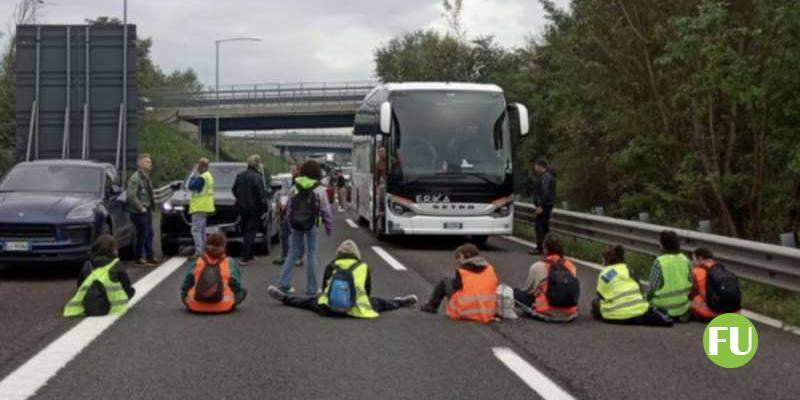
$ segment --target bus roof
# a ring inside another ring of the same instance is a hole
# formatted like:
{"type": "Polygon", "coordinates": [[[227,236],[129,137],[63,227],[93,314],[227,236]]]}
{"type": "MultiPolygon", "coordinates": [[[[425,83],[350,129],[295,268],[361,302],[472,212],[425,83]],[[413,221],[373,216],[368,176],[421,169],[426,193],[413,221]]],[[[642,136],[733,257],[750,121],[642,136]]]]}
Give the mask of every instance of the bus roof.
{"type": "Polygon", "coordinates": [[[500,87],[494,84],[480,84],[470,83],[448,82],[404,82],[400,83],[388,83],[383,86],[390,91],[423,91],[427,90],[434,91],[475,91],[501,93],[504,92],[500,87]]]}

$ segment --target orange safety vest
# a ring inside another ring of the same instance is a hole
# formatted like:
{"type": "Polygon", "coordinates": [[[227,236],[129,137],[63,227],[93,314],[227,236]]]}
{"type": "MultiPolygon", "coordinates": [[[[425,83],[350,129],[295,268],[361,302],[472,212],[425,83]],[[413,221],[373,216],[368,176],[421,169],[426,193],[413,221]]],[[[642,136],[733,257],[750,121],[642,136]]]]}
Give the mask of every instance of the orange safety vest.
{"type": "Polygon", "coordinates": [[[453,294],[450,298],[447,307],[447,312],[451,319],[460,319],[476,321],[486,323],[492,321],[495,317],[497,309],[497,303],[496,292],[499,282],[492,265],[488,265],[485,269],[479,273],[474,272],[461,268],[457,268],[462,284],[462,288],[453,294]]]}
{"type": "MultiPolygon", "coordinates": [[[[191,311],[199,313],[222,313],[231,311],[235,306],[235,300],[234,295],[230,287],[230,279],[231,275],[228,257],[224,257],[219,264],[220,270],[224,285],[223,299],[217,303],[210,303],[200,302],[195,300],[195,288],[194,286],[189,290],[185,300],[187,306],[191,311]]],[[[196,286],[199,279],[206,264],[205,257],[198,257],[193,273],[196,286]]],[[[213,263],[213,260],[208,261],[213,263]]]]}
{"type": "Polygon", "coordinates": [[[714,266],[715,262],[712,260],[706,260],[701,263],[693,265],[692,272],[694,283],[694,290],[695,294],[691,301],[690,307],[694,315],[704,320],[710,320],[721,314],[709,308],[706,302],[707,284],[708,270],[714,266]]]}
{"type": "MultiPolygon", "coordinates": [[[[550,305],[547,298],[547,294],[549,287],[549,276],[551,265],[562,258],[557,255],[550,255],[545,260],[548,276],[540,282],[536,291],[538,293],[535,299],[534,308],[536,313],[549,316],[558,317],[569,317],[577,314],[577,306],[569,307],[554,307],[550,305]]],[[[564,259],[564,265],[573,276],[577,277],[576,267],[571,261],[564,259]]]]}

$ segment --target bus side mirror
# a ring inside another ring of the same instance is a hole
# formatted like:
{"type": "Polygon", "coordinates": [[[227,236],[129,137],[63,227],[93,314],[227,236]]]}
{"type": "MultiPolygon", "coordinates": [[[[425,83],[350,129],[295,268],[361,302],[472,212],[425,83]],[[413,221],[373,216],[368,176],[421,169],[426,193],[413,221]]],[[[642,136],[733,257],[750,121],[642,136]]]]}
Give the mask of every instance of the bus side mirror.
{"type": "Polygon", "coordinates": [[[530,129],[529,122],[529,115],[527,107],[525,105],[518,103],[514,103],[514,107],[515,107],[518,115],[519,127],[520,136],[524,136],[528,134],[530,129]]]}
{"type": "Polygon", "coordinates": [[[381,132],[385,134],[389,134],[391,129],[391,122],[392,116],[391,103],[387,101],[381,104],[380,113],[380,128],[381,132]]]}

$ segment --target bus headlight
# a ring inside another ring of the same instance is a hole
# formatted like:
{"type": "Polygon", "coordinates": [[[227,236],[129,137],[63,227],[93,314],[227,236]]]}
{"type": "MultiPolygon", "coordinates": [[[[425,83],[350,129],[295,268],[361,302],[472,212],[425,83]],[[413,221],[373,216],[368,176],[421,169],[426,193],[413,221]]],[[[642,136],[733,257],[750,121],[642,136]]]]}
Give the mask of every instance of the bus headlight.
{"type": "Polygon", "coordinates": [[[398,216],[403,216],[408,217],[413,215],[413,211],[407,206],[391,199],[389,199],[387,204],[389,209],[393,215],[398,216]]]}
{"type": "Polygon", "coordinates": [[[513,205],[510,203],[497,208],[492,214],[492,216],[496,218],[501,218],[508,217],[511,213],[513,210],[513,205]]]}

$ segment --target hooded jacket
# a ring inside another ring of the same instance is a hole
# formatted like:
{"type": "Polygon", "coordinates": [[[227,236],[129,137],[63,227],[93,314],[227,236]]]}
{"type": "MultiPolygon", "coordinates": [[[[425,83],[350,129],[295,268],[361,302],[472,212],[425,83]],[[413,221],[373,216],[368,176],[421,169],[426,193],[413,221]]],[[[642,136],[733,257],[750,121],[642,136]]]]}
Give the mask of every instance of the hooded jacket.
{"type": "MultiPolygon", "coordinates": [[[[489,264],[487,260],[481,256],[475,256],[464,261],[460,267],[469,271],[477,273],[481,273],[489,264]]],[[[453,287],[454,291],[462,290],[463,286],[463,282],[459,273],[457,269],[455,272],[455,277],[453,281],[453,287]]]]}

